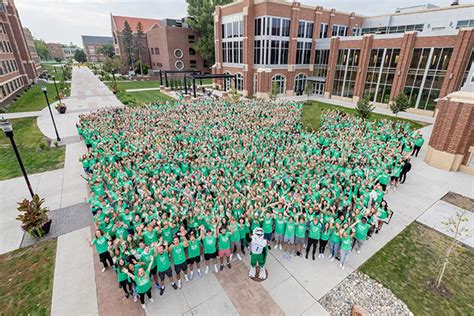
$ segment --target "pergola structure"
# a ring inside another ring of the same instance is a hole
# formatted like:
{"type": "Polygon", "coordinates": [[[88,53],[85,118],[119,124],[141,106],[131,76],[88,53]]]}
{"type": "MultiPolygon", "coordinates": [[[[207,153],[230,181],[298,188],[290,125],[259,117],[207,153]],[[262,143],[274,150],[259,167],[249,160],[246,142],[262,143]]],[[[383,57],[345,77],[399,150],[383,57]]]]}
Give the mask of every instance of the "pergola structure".
{"type": "Polygon", "coordinates": [[[163,75],[164,73],[165,81],[165,86],[168,87],[168,74],[181,74],[179,73],[188,74],[192,74],[190,75],[197,74],[202,74],[200,70],[161,70],[159,71],[160,81],[160,85],[163,85],[163,75]]]}
{"type": "Polygon", "coordinates": [[[185,94],[188,94],[187,84],[187,80],[192,80],[193,94],[194,98],[196,98],[196,83],[195,85],[196,80],[208,79],[224,79],[224,88],[223,90],[226,91],[227,89],[226,85],[226,81],[225,79],[234,79],[234,87],[237,88],[236,86],[237,82],[236,79],[236,75],[226,74],[192,74],[189,76],[184,75],[184,80],[185,94]]]}

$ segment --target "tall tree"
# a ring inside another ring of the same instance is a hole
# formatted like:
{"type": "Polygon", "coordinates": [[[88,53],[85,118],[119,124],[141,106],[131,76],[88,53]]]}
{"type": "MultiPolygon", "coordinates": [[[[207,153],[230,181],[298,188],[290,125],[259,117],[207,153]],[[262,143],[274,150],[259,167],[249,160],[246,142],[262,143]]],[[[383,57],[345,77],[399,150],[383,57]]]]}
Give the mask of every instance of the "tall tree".
{"type": "Polygon", "coordinates": [[[187,8],[189,18],[187,21],[191,28],[199,34],[199,39],[194,47],[203,58],[207,67],[212,66],[215,61],[214,38],[214,24],[213,15],[216,5],[224,5],[233,1],[231,0],[187,0],[188,6],[188,10],[187,8]]]}
{"type": "Polygon", "coordinates": [[[124,27],[122,31],[124,48],[127,59],[129,65],[129,69],[132,70],[134,65],[133,58],[133,49],[134,39],[133,32],[127,20],[124,23],[124,27]]]}
{"type": "Polygon", "coordinates": [[[34,42],[36,50],[38,54],[42,60],[47,60],[48,58],[48,49],[44,40],[40,39],[34,39],[34,42]]]}
{"type": "Polygon", "coordinates": [[[111,44],[107,44],[100,46],[97,51],[99,52],[97,53],[103,54],[103,55],[108,57],[109,58],[113,58],[115,54],[115,50],[113,45],[111,44]]]}
{"type": "Polygon", "coordinates": [[[138,22],[135,37],[135,50],[136,56],[135,60],[137,60],[138,58],[139,64],[140,74],[143,78],[143,68],[141,56],[142,50],[143,50],[142,39],[144,37],[143,28],[141,22],[138,22]]]}

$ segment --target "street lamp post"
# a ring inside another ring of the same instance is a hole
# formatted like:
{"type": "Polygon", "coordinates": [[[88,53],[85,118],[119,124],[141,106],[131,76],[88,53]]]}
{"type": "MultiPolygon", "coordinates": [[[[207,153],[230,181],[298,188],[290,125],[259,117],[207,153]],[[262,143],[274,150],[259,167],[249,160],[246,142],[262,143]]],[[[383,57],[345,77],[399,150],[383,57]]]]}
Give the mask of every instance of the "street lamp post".
{"type": "Polygon", "coordinates": [[[66,80],[64,65],[60,68],[62,68],[63,76],[63,80],[66,81],[67,79],[66,80]]]}
{"type": "Polygon", "coordinates": [[[52,120],[56,135],[58,143],[61,140],[58,133],[55,122],[51,108],[49,100],[47,94],[47,88],[43,86],[41,89],[45,96],[45,97],[48,107],[52,120]]]}
{"type": "Polygon", "coordinates": [[[54,84],[57,95],[58,102],[61,103],[61,99],[60,98],[59,93],[55,79],[55,76],[52,76],[52,77],[54,84]]]}
{"type": "Polygon", "coordinates": [[[23,175],[25,180],[30,194],[33,199],[34,193],[30,183],[25,169],[23,164],[18,150],[16,144],[14,140],[13,129],[12,124],[10,123],[6,120],[2,118],[0,121],[0,127],[8,138],[9,138],[19,164],[23,175]]]}

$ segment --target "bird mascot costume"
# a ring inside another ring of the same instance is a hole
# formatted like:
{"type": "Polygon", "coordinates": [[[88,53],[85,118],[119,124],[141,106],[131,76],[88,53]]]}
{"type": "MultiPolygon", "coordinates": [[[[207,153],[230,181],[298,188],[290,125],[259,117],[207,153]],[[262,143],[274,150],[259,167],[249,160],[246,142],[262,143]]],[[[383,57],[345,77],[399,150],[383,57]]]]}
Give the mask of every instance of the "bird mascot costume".
{"type": "Polygon", "coordinates": [[[268,250],[267,240],[264,239],[264,233],[262,228],[258,227],[253,230],[251,245],[251,254],[250,252],[251,260],[251,268],[249,274],[249,278],[256,278],[256,269],[257,263],[260,267],[259,272],[259,279],[264,280],[268,277],[266,271],[265,266],[268,250]]]}

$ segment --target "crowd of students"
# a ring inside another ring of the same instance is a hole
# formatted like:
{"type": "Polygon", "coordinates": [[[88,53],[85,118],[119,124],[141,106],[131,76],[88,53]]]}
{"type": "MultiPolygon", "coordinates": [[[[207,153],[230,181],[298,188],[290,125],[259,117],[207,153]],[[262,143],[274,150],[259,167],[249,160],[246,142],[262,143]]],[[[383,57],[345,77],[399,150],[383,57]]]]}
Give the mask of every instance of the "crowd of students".
{"type": "Polygon", "coordinates": [[[91,191],[89,199],[97,230],[90,246],[95,245],[105,269],[110,265],[115,269],[118,282],[127,298],[131,295],[146,308],[145,297],[153,302],[151,289],[156,286],[162,295],[168,282],[175,290],[182,287],[182,275],[187,283],[197,276],[232,268],[232,259],[240,260],[248,251],[251,230],[260,226],[273,251],[282,251],[285,258],[300,256],[310,260],[321,259],[338,260],[343,270],[354,248],[358,253],[365,241],[389,222],[392,212],[383,197],[391,190],[396,190],[409,162],[409,156],[420,142],[421,135],[411,130],[409,123],[383,120],[373,122],[335,111],[325,112],[321,117],[321,128],[315,133],[305,132],[301,127],[302,104],[249,100],[234,104],[221,101],[202,100],[197,102],[180,101],[173,104],[151,105],[140,108],[106,109],[81,116],[77,127],[89,150],[81,159],[91,191]]]}

